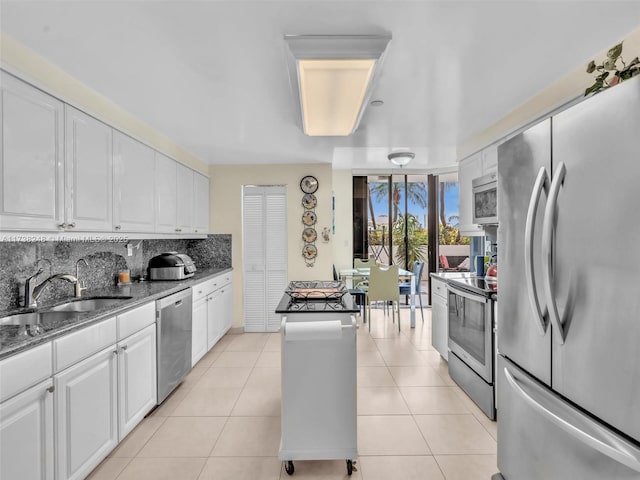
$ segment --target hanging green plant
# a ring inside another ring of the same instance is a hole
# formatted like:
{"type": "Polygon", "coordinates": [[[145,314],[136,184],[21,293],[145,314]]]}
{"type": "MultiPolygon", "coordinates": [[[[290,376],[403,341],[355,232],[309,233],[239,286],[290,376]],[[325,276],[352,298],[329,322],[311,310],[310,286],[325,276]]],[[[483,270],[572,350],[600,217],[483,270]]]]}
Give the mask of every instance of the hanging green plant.
{"type": "Polygon", "coordinates": [[[623,47],[622,41],[607,51],[607,59],[598,65],[593,60],[587,65],[586,73],[591,73],[597,72],[594,84],[589,87],[585,90],[584,96],[597,93],[601,90],[611,87],[640,73],[640,61],[637,56],[627,64],[621,56],[623,47]]]}

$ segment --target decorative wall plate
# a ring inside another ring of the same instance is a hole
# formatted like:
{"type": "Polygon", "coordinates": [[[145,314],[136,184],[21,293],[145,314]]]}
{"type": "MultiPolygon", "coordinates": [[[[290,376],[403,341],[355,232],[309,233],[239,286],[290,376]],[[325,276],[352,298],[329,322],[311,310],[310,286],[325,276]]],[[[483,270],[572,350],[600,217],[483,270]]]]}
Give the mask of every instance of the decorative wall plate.
{"type": "Polygon", "coordinates": [[[312,176],[306,176],[302,178],[300,183],[300,187],[303,192],[311,194],[316,192],[318,188],[318,182],[316,178],[312,176]]]}
{"type": "Polygon", "coordinates": [[[304,258],[308,260],[313,259],[317,256],[317,248],[312,244],[308,244],[303,247],[303,249],[302,254],[304,258]]]}
{"type": "Polygon", "coordinates": [[[303,229],[302,238],[304,242],[310,243],[314,242],[317,238],[317,233],[315,229],[311,227],[307,227],[303,229]]]}
{"type": "Polygon", "coordinates": [[[302,206],[306,209],[312,209],[316,207],[317,203],[317,199],[315,195],[308,193],[303,196],[302,202],[302,206]]]}
{"type": "Polygon", "coordinates": [[[316,215],[313,211],[309,210],[304,212],[302,216],[302,223],[307,226],[311,226],[315,224],[317,220],[317,216],[316,215]]]}

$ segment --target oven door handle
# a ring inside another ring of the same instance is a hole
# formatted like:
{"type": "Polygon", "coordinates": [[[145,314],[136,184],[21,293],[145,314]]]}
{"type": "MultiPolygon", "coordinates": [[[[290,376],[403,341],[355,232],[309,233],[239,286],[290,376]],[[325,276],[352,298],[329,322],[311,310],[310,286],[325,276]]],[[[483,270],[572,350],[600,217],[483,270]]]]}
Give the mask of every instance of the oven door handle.
{"type": "Polygon", "coordinates": [[[476,294],[459,289],[448,285],[448,290],[456,295],[466,298],[473,301],[487,304],[488,300],[484,295],[476,294]]]}
{"type": "Polygon", "coordinates": [[[539,297],[535,287],[535,281],[533,264],[534,260],[533,248],[534,246],[533,242],[536,214],[541,196],[543,191],[548,192],[548,175],[545,167],[541,167],[536,178],[530,199],[526,218],[525,235],[525,261],[526,283],[528,296],[536,317],[535,322],[538,328],[540,335],[544,336],[547,328],[547,323],[545,319],[547,312],[546,306],[541,306],[539,297]]]}

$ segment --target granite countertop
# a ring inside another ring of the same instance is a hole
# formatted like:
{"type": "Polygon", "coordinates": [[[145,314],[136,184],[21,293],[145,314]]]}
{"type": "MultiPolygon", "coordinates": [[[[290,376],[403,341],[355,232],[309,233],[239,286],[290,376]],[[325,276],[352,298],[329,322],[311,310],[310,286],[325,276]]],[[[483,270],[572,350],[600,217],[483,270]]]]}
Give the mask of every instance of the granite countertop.
{"type": "Polygon", "coordinates": [[[470,278],[476,276],[475,273],[467,271],[441,271],[435,272],[430,273],[431,278],[432,277],[446,282],[448,279],[455,278],[470,278]]]}
{"type": "MultiPolygon", "coordinates": [[[[67,312],[61,315],[53,321],[41,324],[44,333],[32,336],[28,333],[25,326],[13,325],[0,325],[0,359],[7,357],[90,325],[104,319],[118,314],[157,299],[162,298],[232,270],[232,268],[212,268],[199,270],[189,279],[178,281],[149,281],[136,283],[126,286],[95,289],[85,291],[82,296],[87,298],[96,297],[133,297],[115,305],[88,312],[67,312]]],[[[0,312],[0,317],[36,311],[37,309],[22,308],[17,310],[0,312]]],[[[43,310],[75,299],[72,297],[59,300],[56,304],[40,308],[43,310]]]]}

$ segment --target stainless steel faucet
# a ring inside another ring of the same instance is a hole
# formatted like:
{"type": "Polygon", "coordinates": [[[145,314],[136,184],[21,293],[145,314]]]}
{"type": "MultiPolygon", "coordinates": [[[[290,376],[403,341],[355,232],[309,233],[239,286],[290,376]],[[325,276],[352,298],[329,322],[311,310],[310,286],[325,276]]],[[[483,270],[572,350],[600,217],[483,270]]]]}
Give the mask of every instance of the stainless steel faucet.
{"type": "Polygon", "coordinates": [[[81,258],[77,260],[76,265],[76,274],[75,293],[75,297],[81,297],[83,291],[86,290],[85,282],[84,281],[80,282],[79,279],[79,266],[80,262],[84,263],[85,266],[88,267],[88,264],[86,260],[82,258],[81,258]]]}
{"type": "Polygon", "coordinates": [[[28,279],[25,286],[25,306],[34,308],[37,307],[37,300],[44,289],[51,281],[58,279],[63,279],[77,286],[77,278],[73,275],[61,273],[50,276],[37,286],[33,287],[35,280],[34,280],[43,270],[39,270],[36,274],[28,279]]]}

